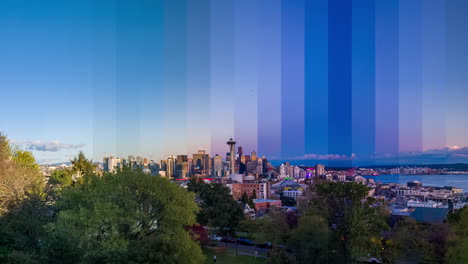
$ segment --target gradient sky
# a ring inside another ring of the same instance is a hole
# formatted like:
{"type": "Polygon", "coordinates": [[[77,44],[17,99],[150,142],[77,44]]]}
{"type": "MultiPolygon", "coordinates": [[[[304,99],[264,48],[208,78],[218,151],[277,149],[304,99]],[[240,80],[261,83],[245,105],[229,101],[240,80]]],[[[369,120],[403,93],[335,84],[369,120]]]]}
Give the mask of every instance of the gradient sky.
{"type": "Polygon", "coordinates": [[[248,152],[253,150],[274,160],[297,160],[297,164],[320,162],[328,165],[468,162],[468,15],[468,0],[202,0],[116,1],[5,0],[0,2],[0,85],[1,89],[0,128],[16,145],[32,151],[41,163],[65,162],[81,150],[97,161],[105,155],[126,156],[130,154],[146,156],[158,160],[172,154],[191,153],[202,147],[212,154],[226,154],[226,140],[233,136],[248,152]]]}

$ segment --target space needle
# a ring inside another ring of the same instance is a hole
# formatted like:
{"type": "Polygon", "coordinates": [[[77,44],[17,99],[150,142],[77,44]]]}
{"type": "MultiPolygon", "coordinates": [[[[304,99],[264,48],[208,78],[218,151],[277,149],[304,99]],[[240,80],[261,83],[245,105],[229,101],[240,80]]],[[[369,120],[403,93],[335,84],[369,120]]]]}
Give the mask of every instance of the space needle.
{"type": "Polygon", "coordinates": [[[229,144],[230,150],[230,163],[229,170],[230,174],[235,174],[235,147],[236,141],[231,138],[230,139],[227,143],[228,146],[229,144]]]}

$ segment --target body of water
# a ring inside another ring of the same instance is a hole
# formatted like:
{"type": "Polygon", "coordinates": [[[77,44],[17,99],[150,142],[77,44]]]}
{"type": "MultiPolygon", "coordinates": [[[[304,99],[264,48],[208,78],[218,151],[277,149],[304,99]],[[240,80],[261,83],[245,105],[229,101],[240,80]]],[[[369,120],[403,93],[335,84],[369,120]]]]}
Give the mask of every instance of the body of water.
{"type": "Polygon", "coordinates": [[[450,186],[459,188],[463,189],[463,192],[468,192],[468,175],[452,175],[446,174],[448,175],[389,175],[367,176],[362,176],[366,178],[371,178],[375,180],[375,182],[390,183],[396,183],[405,184],[411,181],[418,181],[422,182],[423,186],[439,186],[441,187],[446,186],[450,186]]]}

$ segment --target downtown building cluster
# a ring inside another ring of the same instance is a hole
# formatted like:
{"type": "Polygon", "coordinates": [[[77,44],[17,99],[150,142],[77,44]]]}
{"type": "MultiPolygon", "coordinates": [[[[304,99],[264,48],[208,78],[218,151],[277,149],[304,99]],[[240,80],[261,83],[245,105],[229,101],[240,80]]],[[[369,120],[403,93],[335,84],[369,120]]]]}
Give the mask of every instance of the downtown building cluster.
{"type": "Polygon", "coordinates": [[[103,158],[102,169],[106,172],[113,172],[119,168],[128,167],[141,169],[149,174],[155,175],[159,175],[166,178],[179,180],[187,179],[191,177],[224,177],[233,174],[246,174],[257,178],[261,175],[266,173],[273,168],[270,162],[264,157],[258,157],[254,150],[249,154],[244,153],[242,146],[237,148],[237,153],[234,151],[235,147],[235,141],[224,159],[221,155],[210,156],[205,150],[201,149],[190,156],[185,154],[172,156],[156,162],[147,158],[130,156],[127,158],[115,157],[111,156],[103,158]]]}

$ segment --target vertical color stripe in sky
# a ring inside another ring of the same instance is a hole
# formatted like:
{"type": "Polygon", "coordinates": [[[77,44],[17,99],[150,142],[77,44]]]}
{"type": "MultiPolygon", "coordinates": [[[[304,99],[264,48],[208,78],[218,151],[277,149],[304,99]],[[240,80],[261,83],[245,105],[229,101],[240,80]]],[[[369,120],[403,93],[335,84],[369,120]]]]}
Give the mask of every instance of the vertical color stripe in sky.
{"type": "Polygon", "coordinates": [[[281,72],[282,68],[281,59],[281,0],[259,0],[256,7],[257,11],[256,30],[258,36],[256,40],[257,46],[257,75],[258,94],[257,98],[258,102],[257,110],[258,114],[258,153],[266,156],[270,158],[281,157],[281,94],[281,72]]]}
{"type": "Polygon", "coordinates": [[[186,69],[187,37],[186,33],[187,27],[186,5],[186,0],[172,0],[170,1],[164,1],[164,34],[163,38],[164,48],[164,89],[162,101],[164,108],[164,120],[162,128],[165,133],[164,140],[164,156],[178,154],[187,152],[187,136],[188,132],[186,129],[187,90],[186,69]]]}
{"type": "Polygon", "coordinates": [[[117,155],[117,119],[116,110],[117,106],[116,101],[116,62],[116,36],[117,32],[116,19],[116,5],[104,6],[94,2],[93,11],[93,58],[94,56],[93,65],[93,112],[93,156],[95,159],[104,155],[117,155]]]}
{"type": "Polygon", "coordinates": [[[328,0],[318,0],[316,1],[305,1],[305,24],[304,28],[305,44],[304,54],[305,66],[305,125],[305,152],[309,154],[317,154],[324,155],[328,154],[328,56],[328,0]]]}
{"type": "MultiPolygon", "coordinates": [[[[161,130],[160,126],[165,120],[164,110],[161,97],[164,91],[163,87],[164,81],[164,56],[163,52],[164,48],[163,35],[164,25],[163,6],[161,2],[154,2],[150,1],[141,3],[140,20],[140,30],[138,30],[138,41],[141,45],[133,45],[138,52],[137,60],[133,68],[128,68],[129,71],[138,72],[135,76],[135,80],[129,84],[125,93],[129,93],[128,88],[133,87],[140,90],[139,102],[138,100],[140,113],[139,120],[139,135],[137,134],[139,149],[144,156],[158,161],[162,156],[156,154],[164,149],[163,141],[155,141],[155,139],[164,137],[164,131],[161,130]],[[149,145],[148,142],[154,142],[149,145]]],[[[134,154],[131,149],[125,149],[128,154],[134,154]]]]}
{"type": "MultiPolygon", "coordinates": [[[[329,88],[328,105],[328,112],[329,116],[328,127],[328,140],[329,144],[328,151],[331,154],[344,155],[350,158],[352,147],[352,84],[352,54],[351,50],[352,36],[352,6],[351,1],[329,0],[328,17],[329,24],[328,25],[328,84],[329,88]]],[[[352,165],[349,160],[339,161],[341,160],[330,159],[329,164],[333,166],[342,165],[352,165]]]]}
{"type": "Polygon", "coordinates": [[[211,99],[210,121],[211,125],[211,153],[223,155],[228,151],[225,143],[229,138],[234,137],[234,107],[235,103],[234,72],[234,0],[227,0],[225,1],[212,1],[211,4],[211,99]]]}
{"type": "Polygon", "coordinates": [[[352,4],[352,153],[358,154],[360,158],[368,162],[372,162],[370,158],[375,152],[375,5],[373,0],[354,0],[352,4]]]}
{"type": "Polygon", "coordinates": [[[240,142],[246,153],[257,150],[257,127],[258,123],[257,116],[257,106],[258,102],[257,97],[257,68],[257,27],[255,27],[257,20],[257,6],[250,0],[236,0],[234,9],[235,15],[234,43],[235,47],[234,68],[234,77],[235,92],[232,97],[235,101],[235,139],[240,142]]]}
{"type": "Polygon", "coordinates": [[[398,0],[376,0],[376,22],[375,26],[376,50],[376,70],[375,75],[376,81],[375,102],[376,106],[375,110],[376,126],[376,152],[386,155],[396,155],[399,151],[399,87],[398,75],[399,73],[398,66],[398,28],[398,13],[399,9],[398,0]]]}
{"type": "Polygon", "coordinates": [[[447,86],[446,57],[447,52],[446,49],[446,2],[442,0],[424,0],[422,3],[422,40],[421,45],[417,48],[422,50],[422,63],[423,92],[422,96],[423,100],[422,105],[422,135],[423,149],[425,150],[445,147],[447,143],[446,136],[446,111],[445,106],[447,103],[447,93],[450,88],[447,86]]]}
{"type": "Polygon", "coordinates": [[[281,136],[282,136],[281,144],[282,154],[283,158],[300,157],[304,156],[304,108],[304,26],[304,0],[292,1],[283,0],[282,5],[282,79],[281,86],[282,92],[281,96],[282,100],[281,116],[282,130],[281,136]]]}
{"type": "Polygon", "coordinates": [[[399,77],[398,81],[399,91],[399,111],[399,151],[405,152],[412,151],[422,151],[422,50],[419,48],[422,46],[421,33],[421,0],[415,0],[411,1],[399,0],[399,34],[398,38],[399,44],[398,48],[399,54],[399,77]]]}
{"type": "Polygon", "coordinates": [[[468,68],[468,34],[466,33],[468,21],[468,1],[464,0],[451,0],[447,2],[447,30],[446,34],[447,40],[447,79],[446,86],[447,102],[445,106],[447,113],[445,117],[447,128],[447,145],[468,146],[468,123],[465,115],[459,113],[468,113],[468,88],[467,90],[468,78],[467,70],[468,68]]]}
{"type": "Polygon", "coordinates": [[[211,106],[210,97],[211,76],[210,72],[211,66],[210,46],[211,34],[210,25],[211,21],[210,17],[211,15],[210,0],[200,0],[198,1],[188,1],[187,4],[187,96],[187,149],[188,153],[196,153],[197,149],[205,149],[209,154],[211,147],[211,125],[210,118],[211,106]]]}

